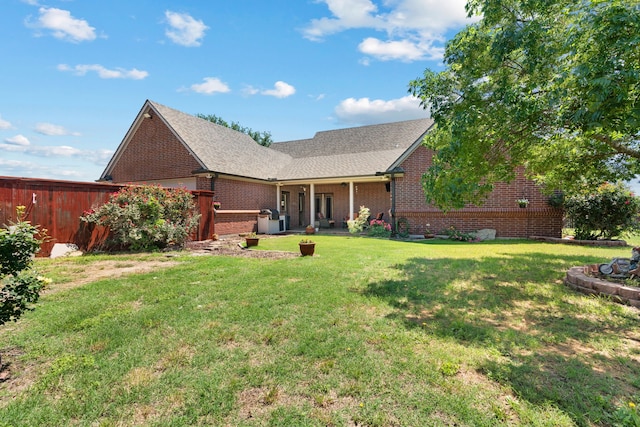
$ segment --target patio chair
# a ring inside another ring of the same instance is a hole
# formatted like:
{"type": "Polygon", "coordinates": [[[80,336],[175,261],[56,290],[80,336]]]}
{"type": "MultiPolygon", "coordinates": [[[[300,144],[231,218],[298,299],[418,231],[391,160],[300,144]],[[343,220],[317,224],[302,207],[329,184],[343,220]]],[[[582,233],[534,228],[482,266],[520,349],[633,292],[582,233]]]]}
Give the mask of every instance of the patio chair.
{"type": "Polygon", "coordinates": [[[334,220],[325,218],[323,213],[319,212],[321,213],[316,214],[319,222],[319,227],[322,228],[332,228],[336,225],[334,220]]]}

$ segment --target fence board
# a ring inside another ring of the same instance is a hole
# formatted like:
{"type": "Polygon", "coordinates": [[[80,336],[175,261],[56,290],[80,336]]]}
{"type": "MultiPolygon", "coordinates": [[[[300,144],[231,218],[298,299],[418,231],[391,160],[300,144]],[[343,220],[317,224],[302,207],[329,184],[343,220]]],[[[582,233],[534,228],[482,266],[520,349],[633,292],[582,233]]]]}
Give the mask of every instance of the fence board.
{"type": "MultiPolygon", "coordinates": [[[[109,195],[119,190],[123,185],[103,183],[78,182],[30,178],[0,177],[0,226],[16,221],[16,206],[26,206],[25,219],[46,229],[51,239],[42,246],[39,256],[49,256],[54,243],[73,243],[83,250],[90,250],[105,239],[105,231],[98,228],[90,229],[79,219],[83,212],[108,201],[109,195]]],[[[196,209],[201,215],[199,226],[192,236],[193,241],[210,239],[215,232],[214,218],[212,208],[213,192],[204,190],[191,191],[195,199],[196,209]]]]}

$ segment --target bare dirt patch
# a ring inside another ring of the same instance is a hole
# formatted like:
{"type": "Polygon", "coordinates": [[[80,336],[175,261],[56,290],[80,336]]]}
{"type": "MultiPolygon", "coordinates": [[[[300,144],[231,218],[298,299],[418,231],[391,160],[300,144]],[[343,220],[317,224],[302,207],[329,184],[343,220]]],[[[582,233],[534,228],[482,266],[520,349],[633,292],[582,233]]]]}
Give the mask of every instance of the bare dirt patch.
{"type": "MultiPolygon", "coordinates": [[[[208,240],[188,243],[186,249],[197,254],[221,255],[269,259],[273,259],[292,258],[300,256],[298,253],[285,251],[275,251],[252,249],[245,248],[245,239],[239,236],[227,236],[216,240],[208,240]]],[[[280,236],[260,235],[260,239],[266,239],[277,238],[280,236]]]]}

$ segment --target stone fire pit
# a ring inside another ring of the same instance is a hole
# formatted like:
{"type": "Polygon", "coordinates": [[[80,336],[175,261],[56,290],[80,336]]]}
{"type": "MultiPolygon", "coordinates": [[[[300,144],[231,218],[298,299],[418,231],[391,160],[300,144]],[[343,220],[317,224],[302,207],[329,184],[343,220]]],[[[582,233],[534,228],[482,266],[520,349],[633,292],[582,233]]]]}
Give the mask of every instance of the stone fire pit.
{"type": "Polygon", "coordinates": [[[614,301],[635,307],[640,309],[640,287],[635,287],[608,281],[606,279],[592,276],[589,265],[588,266],[573,267],[567,271],[566,276],[564,281],[566,285],[573,289],[586,294],[606,295],[611,296],[614,301]]]}

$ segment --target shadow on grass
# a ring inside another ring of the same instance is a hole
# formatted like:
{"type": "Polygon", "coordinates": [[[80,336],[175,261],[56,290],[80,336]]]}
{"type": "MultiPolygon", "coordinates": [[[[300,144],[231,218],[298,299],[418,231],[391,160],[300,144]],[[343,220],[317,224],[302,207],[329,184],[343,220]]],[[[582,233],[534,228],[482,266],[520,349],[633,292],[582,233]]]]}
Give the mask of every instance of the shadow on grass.
{"type": "Polygon", "coordinates": [[[519,397],[535,405],[553,405],[565,412],[579,425],[610,422],[610,416],[621,399],[640,392],[640,370],[629,351],[637,356],[640,350],[636,337],[631,339],[633,349],[620,344],[629,331],[638,331],[638,313],[608,301],[575,293],[561,283],[568,267],[595,262],[592,256],[562,256],[540,253],[499,255],[480,259],[435,259],[411,258],[405,263],[393,266],[401,273],[402,279],[370,283],[364,293],[382,299],[396,309],[390,316],[402,320],[407,328],[418,328],[437,337],[453,339],[464,345],[498,350],[503,356],[482,363],[477,369],[490,378],[510,387],[519,397]]]}

